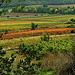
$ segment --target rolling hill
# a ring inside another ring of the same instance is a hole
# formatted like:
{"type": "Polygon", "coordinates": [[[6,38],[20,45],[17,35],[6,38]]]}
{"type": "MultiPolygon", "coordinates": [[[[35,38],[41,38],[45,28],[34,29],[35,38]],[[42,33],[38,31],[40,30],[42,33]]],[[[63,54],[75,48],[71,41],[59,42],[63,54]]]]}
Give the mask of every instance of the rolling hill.
{"type": "MultiPolygon", "coordinates": [[[[75,0],[26,0],[25,2],[23,1],[20,2],[20,5],[41,5],[45,4],[52,5],[58,5],[71,4],[75,4],[75,0]]],[[[11,4],[8,5],[11,6],[15,6],[17,2],[18,4],[19,0],[12,0],[11,4]]],[[[6,5],[5,1],[2,6],[6,6],[6,5]]]]}

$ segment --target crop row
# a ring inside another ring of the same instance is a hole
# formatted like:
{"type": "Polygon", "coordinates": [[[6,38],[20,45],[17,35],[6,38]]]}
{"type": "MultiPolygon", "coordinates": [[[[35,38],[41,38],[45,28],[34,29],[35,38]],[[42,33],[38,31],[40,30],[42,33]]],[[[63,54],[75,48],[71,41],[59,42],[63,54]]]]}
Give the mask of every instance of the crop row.
{"type": "Polygon", "coordinates": [[[46,28],[44,29],[39,29],[26,31],[18,32],[13,33],[9,33],[4,36],[3,35],[3,39],[10,39],[22,37],[26,37],[35,36],[39,36],[43,34],[45,32],[46,32],[52,35],[56,35],[63,34],[67,34],[71,32],[71,30],[75,30],[75,28],[46,28]]]}

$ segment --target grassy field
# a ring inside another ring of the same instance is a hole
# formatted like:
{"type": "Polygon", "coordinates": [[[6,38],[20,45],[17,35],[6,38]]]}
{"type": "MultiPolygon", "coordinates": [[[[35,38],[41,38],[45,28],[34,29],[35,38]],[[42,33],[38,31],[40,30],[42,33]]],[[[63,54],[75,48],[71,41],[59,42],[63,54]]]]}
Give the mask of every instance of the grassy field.
{"type": "Polygon", "coordinates": [[[31,28],[31,24],[32,22],[36,24],[38,24],[38,28],[47,27],[51,28],[54,27],[52,28],[59,27],[66,27],[71,24],[64,24],[64,23],[73,18],[75,18],[75,15],[48,15],[50,16],[46,15],[48,16],[38,16],[26,17],[28,16],[20,17],[13,17],[5,18],[7,17],[3,18],[0,18],[0,31],[8,29],[6,30],[13,30],[26,29],[30,29],[31,28]]]}

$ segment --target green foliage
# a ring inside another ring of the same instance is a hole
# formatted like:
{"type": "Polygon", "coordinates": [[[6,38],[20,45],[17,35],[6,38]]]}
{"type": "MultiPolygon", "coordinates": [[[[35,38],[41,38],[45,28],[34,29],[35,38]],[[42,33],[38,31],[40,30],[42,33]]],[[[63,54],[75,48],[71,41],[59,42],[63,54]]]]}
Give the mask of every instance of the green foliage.
{"type": "Polygon", "coordinates": [[[38,68],[39,70],[42,64],[42,62],[41,61],[36,64],[35,63],[31,63],[31,62],[33,59],[40,60],[42,56],[43,57],[45,54],[46,56],[46,52],[52,52],[57,53],[55,52],[67,53],[72,52],[75,56],[75,41],[68,39],[64,40],[60,40],[46,41],[40,41],[35,43],[27,44],[20,44],[19,48],[19,52],[25,55],[26,57],[26,59],[24,61],[22,60],[21,59],[17,66],[18,68],[22,68],[23,70],[22,74],[24,71],[24,74],[29,74],[34,75],[32,74],[37,74],[38,70],[39,72],[38,68]]]}
{"type": "Polygon", "coordinates": [[[71,26],[67,26],[67,28],[75,28],[75,26],[73,25],[69,25],[71,26]]]}
{"type": "Polygon", "coordinates": [[[75,40],[73,38],[72,47],[72,52],[75,57],[75,40]]]}
{"type": "Polygon", "coordinates": [[[3,37],[2,38],[3,34],[3,33],[1,33],[0,37],[2,41],[3,37]]]}
{"type": "Polygon", "coordinates": [[[41,49],[43,48],[42,44],[37,42],[38,43],[32,44],[34,43],[28,44],[20,44],[19,48],[19,52],[22,54],[25,54],[25,56],[30,56],[32,58],[36,58],[36,60],[38,60],[43,56],[45,55],[45,51],[41,49]]]}
{"type": "Polygon", "coordinates": [[[0,16],[2,13],[2,11],[0,11],[0,16]]]}
{"type": "Polygon", "coordinates": [[[8,30],[5,30],[5,34],[8,34],[8,30]]]}
{"type": "Polygon", "coordinates": [[[36,60],[42,59],[40,58],[46,54],[46,51],[53,52],[59,52],[57,51],[62,52],[70,52],[72,50],[72,46],[71,45],[72,41],[68,39],[66,40],[62,40],[48,41],[42,41],[34,43],[28,44],[21,44],[19,47],[19,51],[20,53],[25,55],[26,57],[27,55],[33,58],[36,58],[36,60]]]}
{"type": "Polygon", "coordinates": [[[26,6],[21,6],[21,10],[22,9],[26,6]]]}
{"type": "Polygon", "coordinates": [[[21,4],[17,3],[16,6],[17,7],[21,4]]]}
{"type": "MultiPolygon", "coordinates": [[[[72,19],[65,24],[75,24],[75,19],[72,19]]],[[[70,26],[74,28],[75,26],[73,25],[70,26]]],[[[69,27],[69,26],[68,25],[68,27],[69,27]]]]}
{"type": "Polygon", "coordinates": [[[19,7],[15,7],[13,8],[13,12],[20,12],[33,13],[42,13],[55,14],[75,14],[75,8],[74,10],[71,6],[69,10],[67,7],[48,7],[48,5],[47,4],[43,4],[43,6],[38,7],[40,6],[36,7],[24,7],[23,5],[23,8],[19,7]],[[17,11],[20,9],[22,11],[17,11]]]}
{"type": "Polygon", "coordinates": [[[72,22],[75,22],[75,19],[71,19],[72,22]]]}
{"type": "MultiPolygon", "coordinates": [[[[4,56],[6,53],[7,52],[2,50],[2,46],[0,46],[0,57],[4,56]]],[[[0,61],[1,61],[1,60],[0,59],[0,61]]]]}
{"type": "Polygon", "coordinates": [[[31,25],[31,30],[35,30],[36,29],[38,25],[33,23],[31,25]]]}
{"type": "Polygon", "coordinates": [[[37,63],[39,64],[32,63],[31,65],[31,60],[32,60],[30,56],[27,56],[23,62],[21,59],[17,66],[18,69],[15,71],[14,69],[14,73],[18,75],[20,72],[20,74],[31,75],[35,74],[38,69],[39,69],[42,64],[42,62],[37,63]],[[20,71],[17,71],[18,70],[20,71]]]}
{"type": "Polygon", "coordinates": [[[50,39],[50,35],[46,33],[44,33],[42,37],[41,35],[41,40],[44,41],[49,41],[50,39]]]}
{"type": "Polygon", "coordinates": [[[36,64],[37,63],[32,63],[32,61],[33,59],[40,60],[42,56],[43,58],[44,54],[45,56],[47,51],[50,52],[55,52],[55,53],[59,51],[59,52],[63,52],[67,53],[68,52],[72,52],[75,56],[75,38],[74,40],[68,39],[64,40],[60,40],[46,41],[41,41],[29,44],[20,44],[19,47],[19,51],[20,53],[25,55],[27,57],[23,60],[20,59],[19,63],[17,64],[17,68],[15,69],[12,68],[13,63],[16,57],[12,52],[11,57],[10,59],[6,57],[4,59],[3,57],[3,53],[5,55],[6,52],[2,50],[2,46],[0,46],[0,74],[9,75],[14,75],[12,74],[17,75],[21,74],[19,75],[25,75],[23,74],[28,75],[35,75],[33,74],[38,75],[36,74],[39,70],[40,72],[40,68],[42,64],[42,61],[40,61],[36,64]]]}
{"type": "Polygon", "coordinates": [[[12,68],[11,67],[13,62],[16,57],[14,56],[11,57],[11,59],[7,58],[8,57],[4,58],[3,59],[3,55],[7,54],[5,53],[7,52],[2,50],[2,46],[0,46],[0,75],[10,75],[11,73],[12,68]]]}
{"type": "Polygon", "coordinates": [[[75,30],[71,30],[71,33],[75,33],[75,30]]]}

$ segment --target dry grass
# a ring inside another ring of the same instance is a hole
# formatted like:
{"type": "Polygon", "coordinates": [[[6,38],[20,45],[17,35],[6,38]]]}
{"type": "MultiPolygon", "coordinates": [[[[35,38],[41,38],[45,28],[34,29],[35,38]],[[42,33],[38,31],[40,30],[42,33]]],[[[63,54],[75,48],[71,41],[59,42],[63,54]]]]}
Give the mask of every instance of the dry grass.
{"type": "MultiPolygon", "coordinates": [[[[53,69],[55,72],[56,70],[56,73],[59,73],[62,68],[64,64],[69,63],[73,62],[72,61],[72,58],[73,56],[71,52],[70,55],[63,53],[57,52],[59,53],[52,54],[54,53],[47,53],[47,56],[44,56],[41,60],[43,63],[41,67],[42,70],[44,71],[48,70],[46,71],[53,69]]],[[[57,75],[58,75],[59,74],[57,74],[57,75]]]]}

